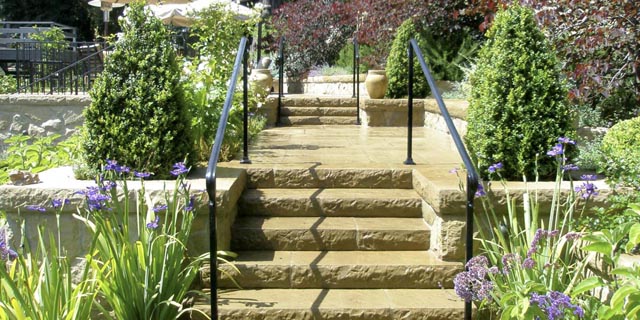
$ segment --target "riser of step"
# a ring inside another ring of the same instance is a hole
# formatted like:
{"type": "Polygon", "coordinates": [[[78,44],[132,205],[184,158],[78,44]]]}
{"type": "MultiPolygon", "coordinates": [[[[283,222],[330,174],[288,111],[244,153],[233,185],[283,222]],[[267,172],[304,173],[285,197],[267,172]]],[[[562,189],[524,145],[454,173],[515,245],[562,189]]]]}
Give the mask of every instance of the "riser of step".
{"type": "MultiPolygon", "coordinates": [[[[260,289],[222,292],[219,297],[219,313],[220,319],[233,320],[312,320],[316,319],[337,320],[355,319],[360,320],[441,320],[462,319],[464,314],[464,302],[456,298],[453,290],[431,289],[368,289],[360,290],[338,289],[260,289]]],[[[210,309],[207,304],[199,304],[195,307],[209,314],[210,309]]],[[[194,317],[191,319],[203,319],[203,317],[194,317]]]]}
{"type": "Polygon", "coordinates": [[[356,108],[356,99],[349,97],[312,96],[291,96],[289,97],[285,96],[282,100],[282,107],[335,107],[356,108]]]}
{"type": "Polygon", "coordinates": [[[283,125],[356,125],[356,115],[347,117],[343,116],[300,116],[280,117],[280,123],[283,125]]]}
{"type": "MultiPolygon", "coordinates": [[[[453,279],[457,273],[463,271],[462,263],[445,262],[438,260],[429,251],[297,251],[238,251],[239,257],[233,264],[240,270],[240,274],[227,265],[220,266],[225,272],[220,273],[220,280],[218,284],[220,288],[236,288],[231,276],[243,289],[252,288],[341,288],[345,289],[404,288],[424,289],[453,288],[453,279]]],[[[208,269],[202,273],[204,278],[209,278],[208,269]]]]}
{"type": "Polygon", "coordinates": [[[280,189],[249,189],[243,193],[239,206],[241,215],[275,216],[309,216],[322,217],[326,216],[341,217],[422,217],[421,209],[422,199],[413,189],[280,189]]]}
{"type": "Polygon", "coordinates": [[[356,108],[332,107],[283,107],[281,110],[281,115],[284,116],[352,116],[354,119],[356,116],[356,108]]]}
{"type": "Polygon", "coordinates": [[[247,168],[248,188],[257,188],[389,188],[412,189],[412,171],[404,169],[394,169],[378,168],[370,169],[348,168],[330,168],[318,167],[296,168],[282,167],[284,168],[247,168]]]}
{"type": "Polygon", "coordinates": [[[239,217],[232,229],[232,241],[231,245],[233,250],[274,250],[293,251],[338,250],[345,251],[368,250],[425,250],[429,248],[430,234],[430,229],[422,218],[379,218],[339,217],[239,217]]]}

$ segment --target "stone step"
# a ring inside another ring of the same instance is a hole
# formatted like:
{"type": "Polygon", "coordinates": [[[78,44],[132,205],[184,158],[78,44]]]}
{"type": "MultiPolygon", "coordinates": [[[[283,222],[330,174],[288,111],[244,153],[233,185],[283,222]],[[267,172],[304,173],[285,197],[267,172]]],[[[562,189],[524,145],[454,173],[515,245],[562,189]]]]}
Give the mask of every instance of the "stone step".
{"type": "Polygon", "coordinates": [[[356,108],[356,99],[354,98],[343,96],[344,97],[339,97],[324,95],[291,95],[282,97],[282,106],[285,107],[339,107],[356,108]]]}
{"type": "MultiPolygon", "coordinates": [[[[424,251],[240,251],[234,265],[240,270],[239,274],[226,264],[219,267],[226,272],[220,273],[219,288],[236,288],[229,275],[243,288],[325,288],[360,289],[393,288],[433,289],[440,288],[453,288],[453,279],[457,273],[463,271],[462,263],[440,261],[432,252],[424,251]]],[[[202,273],[205,280],[209,277],[208,269],[202,273]]],[[[209,287],[209,283],[204,283],[205,287],[209,287]]]]}
{"type": "MultiPolygon", "coordinates": [[[[347,319],[370,320],[421,320],[425,319],[434,320],[464,319],[464,302],[458,298],[453,290],[446,289],[257,289],[255,290],[235,290],[221,291],[219,295],[218,313],[221,319],[230,320],[286,320],[309,319],[342,320],[347,319]]],[[[210,314],[209,304],[198,302],[195,307],[205,313],[210,314]]],[[[192,319],[205,319],[194,311],[192,319]]]]}
{"type": "Polygon", "coordinates": [[[232,228],[232,240],[231,245],[233,250],[289,250],[293,251],[338,250],[346,251],[369,250],[391,250],[395,251],[412,250],[429,250],[430,228],[422,218],[374,218],[352,217],[261,217],[247,216],[238,218],[232,228]]]}
{"type": "Polygon", "coordinates": [[[421,217],[422,198],[412,189],[268,189],[248,189],[242,195],[239,204],[239,214],[244,215],[271,216],[302,216],[325,217],[354,217],[358,216],[377,217],[421,217]]]}
{"type": "Polygon", "coordinates": [[[281,110],[281,115],[284,116],[345,116],[349,117],[350,116],[354,118],[356,117],[356,108],[354,107],[294,107],[283,107],[281,110]]]}
{"type": "Polygon", "coordinates": [[[280,118],[280,124],[285,125],[352,125],[356,124],[356,115],[347,117],[343,116],[288,116],[290,117],[282,116],[280,118]]]}
{"type": "Polygon", "coordinates": [[[315,165],[305,167],[297,166],[287,166],[260,168],[253,166],[247,168],[248,188],[258,189],[259,188],[387,188],[412,189],[412,169],[383,168],[379,168],[329,167],[315,165]]]}

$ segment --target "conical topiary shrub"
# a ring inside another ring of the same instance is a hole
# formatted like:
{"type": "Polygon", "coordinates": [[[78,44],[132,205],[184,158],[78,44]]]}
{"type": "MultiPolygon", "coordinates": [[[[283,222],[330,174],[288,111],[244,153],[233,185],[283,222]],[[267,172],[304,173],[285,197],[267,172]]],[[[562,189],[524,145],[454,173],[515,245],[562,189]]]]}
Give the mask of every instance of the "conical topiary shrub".
{"type": "MultiPolygon", "coordinates": [[[[407,50],[410,39],[416,38],[421,48],[425,47],[424,43],[412,19],[406,19],[398,29],[387,60],[386,70],[389,79],[389,83],[386,95],[391,98],[399,98],[406,97],[408,93],[408,54],[407,50]]],[[[424,98],[431,92],[426,79],[421,71],[417,58],[414,58],[414,69],[415,73],[413,93],[415,98],[424,98]]]]}
{"type": "Polygon", "coordinates": [[[99,168],[108,159],[117,160],[119,164],[140,170],[154,172],[158,178],[163,177],[163,173],[170,171],[172,164],[183,160],[192,151],[192,140],[190,136],[190,120],[185,102],[183,88],[180,82],[180,68],[167,30],[160,21],[145,10],[141,2],[131,3],[120,23],[124,33],[116,43],[113,51],[105,61],[104,70],[90,93],[92,100],[91,104],[84,112],[85,119],[83,149],[87,165],[93,169],[99,168]]]}
{"type": "Polygon", "coordinates": [[[567,91],[560,77],[560,72],[555,55],[544,35],[537,27],[533,12],[529,9],[516,5],[498,13],[493,25],[487,33],[488,40],[480,51],[477,69],[470,79],[473,87],[467,116],[468,126],[466,140],[471,156],[475,158],[479,171],[484,172],[493,163],[502,162],[504,166],[503,175],[507,178],[521,178],[523,174],[531,178],[535,175],[537,156],[539,176],[548,176],[555,172],[555,158],[547,156],[545,152],[557,143],[558,137],[572,136],[572,124],[570,110],[566,102],[567,91]]]}

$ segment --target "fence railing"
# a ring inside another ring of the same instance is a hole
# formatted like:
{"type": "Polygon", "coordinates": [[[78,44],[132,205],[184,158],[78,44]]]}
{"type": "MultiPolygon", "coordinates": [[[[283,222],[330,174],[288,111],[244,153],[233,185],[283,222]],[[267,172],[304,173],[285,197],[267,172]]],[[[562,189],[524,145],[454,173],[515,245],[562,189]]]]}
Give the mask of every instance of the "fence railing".
{"type": "Polygon", "coordinates": [[[216,210],[216,191],[217,165],[230,111],[232,106],[238,76],[242,65],[243,83],[243,122],[244,135],[243,158],[241,163],[250,163],[248,156],[248,128],[247,124],[248,112],[248,71],[248,41],[245,36],[240,41],[226,97],[221,114],[205,177],[206,181],[206,188],[209,199],[208,206],[209,210],[210,262],[211,296],[211,319],[218,320],[217,301],[217,253],[216,210]]]}
{"type": "Polygon", "coordinates": [[[360,126],[360,70],[359,72],[360,62],[359,45],[356,37],[354,35],[353,42],[353,98],[356,98],[356,124],[360,126]]]}
{"type": "Polygon", "coordinates": [[[278,66],[278,84],[279,88],[278,93],[278,103],[276,115],[276,125],[280,125],[280,121],[282,104],[282,98],[284,94],[284,67],[285,61],[284,54],[285,38],[286,37],[282,36],[279,41],[278,48],[278,54],[276,62],[278,66]]]}
{"type": "MultiPolygon", "coordinates": [[[[412,127],[413,101],[414,65],[414,56],[416,57],[425,76],[442,115],[453,140],[466,168],[467,173],[466,186],[466,194],[467,198],[466,207],[466,261],[468,262],[473,256],[474,197],[478,187],[479,177],[474,165],[470,158],[459,134],[445,105],[441,95],[430,72],[423,55],[415,39],[410,39],[408,46],[409,73],[408,96],[408,147],[407,158],[404,164],[415,164],[412,159],[411,154],[412,127]]],[[[472,320],[472,307],[470,301],[465,304],[465,320],[472,320]]]]}
{"type": "Polygon", "coordinates": [[[64,42],[23,42],[16,44],[15,53],[15,74],[17,85],[17,89],[19,93],[76,94],[88,91],[91,87],[95,79],[103,70],[105,54],[110,51],[110,48],[104,48],[101,43],[91,42],[70,43],[64,42]]]}

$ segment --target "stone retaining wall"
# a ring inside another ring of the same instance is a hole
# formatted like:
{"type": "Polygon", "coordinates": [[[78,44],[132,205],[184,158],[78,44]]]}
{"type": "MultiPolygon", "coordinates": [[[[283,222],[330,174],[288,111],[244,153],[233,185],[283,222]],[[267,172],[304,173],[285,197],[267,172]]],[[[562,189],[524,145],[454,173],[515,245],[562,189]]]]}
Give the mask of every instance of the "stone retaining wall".
{"type": "Polygon", "coordinates": [[[27,134],[33,136],[45,136],[56,134],[67,136],[73,133],[77,127],[82,126],[83,122],[83,117],[82,112],[91,102],[89,95],[35,95],[13,94],[11,95],[0,95],[0,151],[3,146],[2,141],[7,138],[17,134],[27,134]]]}

